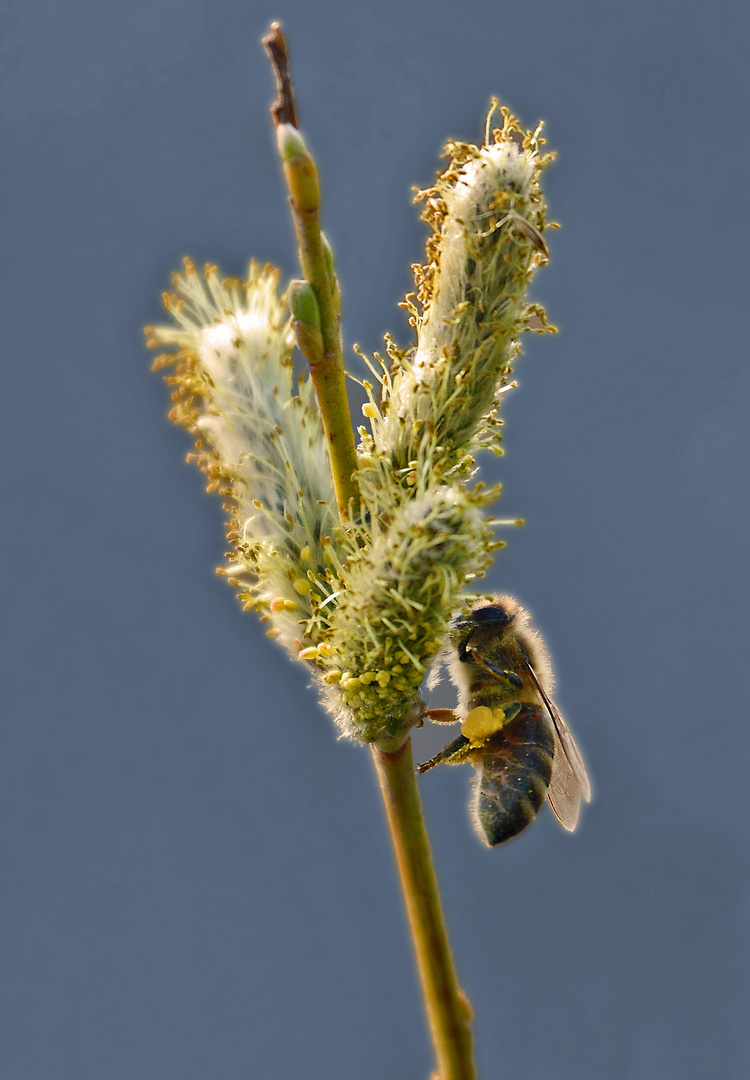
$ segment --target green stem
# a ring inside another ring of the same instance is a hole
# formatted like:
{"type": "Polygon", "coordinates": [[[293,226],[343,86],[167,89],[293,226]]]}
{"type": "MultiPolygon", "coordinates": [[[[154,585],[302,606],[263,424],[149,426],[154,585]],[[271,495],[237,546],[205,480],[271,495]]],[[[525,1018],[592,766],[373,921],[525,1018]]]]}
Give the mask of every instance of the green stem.
{"type": "Polygon", "coordinates": [[[314,162],[306,150],[287,156],[292,139],[284,139],[284,134],[297,131],[288,127],[284,133],[280,127],[280,142],[303,275],[314,291],[319,307],[323,348],[322,358],[310,363],[310,371],[320,405],[322,418],[327,441],[339,513],[343,521],[357,514],[359,499],[358,488],[353,477],[358,468],[347,394],[339,319],[335,301],[335,281],[328,271],[319,220],[319,192],[314,162]]]}
{"type": "Polygon", "coordinates": [[[276,71],[280,100],[272,108],[278,143],[290,196],[290,201],[303,275],[315,293],[320,313],[323,353],[321,358],[309,356],[311,375],[319,402],[328,448],[339,514],[344,521],[357,515],[359,504],[359,492],[354,476],[357,470],[356,450],[348,403],[338,307],[338,290],[335,277],[327,260],[319,221],[320,196],[316,166],[297,128],[285,43],[279,24],[274,23],[264,41],[276,71]]]}
{"type": "Polygon", "coordinates": [[[459,987],[450,949],[419,796],[410,743],[408,738],[399,750],[389,754],[373,744],[372,753],[385,805],[408,915],[428,1020],[437,1059],[439,1080],[476,1080],[471,1029],[472,1007],[459,987]]]}

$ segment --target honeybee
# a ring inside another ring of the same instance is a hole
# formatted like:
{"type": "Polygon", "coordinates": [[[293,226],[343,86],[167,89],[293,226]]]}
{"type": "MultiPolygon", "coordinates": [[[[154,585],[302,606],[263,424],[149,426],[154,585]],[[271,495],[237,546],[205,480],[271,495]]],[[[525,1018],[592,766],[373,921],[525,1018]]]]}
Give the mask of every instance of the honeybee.
{"type": "MultiPolygon", "coordinates": [[[[417,768],[420,774],[441,763],[471,762],[477,769],[471,808],[476,833],[490,846],[501,844],[519,834],[536,816],[546,796],[559,822],[570,832],[576,828],[581,798],[591,800],[591,788],[584,763],[568,728],[551,697],[554,681],[548,652],[539,633],[530,624],[530,614],[512,597],[501,595],[475,606],[468,615],[456,618],[451,625],[445,658],[453,681],[459,690],[458,715],[463,718],[460,736],[446,746],[440,754],[417,768]]],[[[451,710],[429,710],[425,715],[440,723],[458,719],[451,710]]]]}

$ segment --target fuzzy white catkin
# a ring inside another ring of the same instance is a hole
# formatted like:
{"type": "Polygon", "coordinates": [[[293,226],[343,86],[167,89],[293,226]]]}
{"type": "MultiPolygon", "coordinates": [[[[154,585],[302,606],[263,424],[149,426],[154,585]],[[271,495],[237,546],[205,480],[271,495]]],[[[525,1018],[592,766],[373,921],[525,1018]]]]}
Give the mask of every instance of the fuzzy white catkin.
{"type": "Polygon", "coordinates": [[[168,300],[168,309],[178,325],[148,328],[154,344],[175,347],[180,351],[157,358],[155,366],[176,365],[173,417],[197,438],[198,463],[209,478],[209,486],[228,497],[228,536],[235,546],[234,559],[225,572],[239,589],[243,602],[266,610],[275,634],[296,657],[305,635],[305,623],[313,614],[311,572],[323,592],[330,568],[323,539],[329,539],[337,523],[333,485],[318,406],[309,380],[295,381],[291,356],[293,346],[288,308],[277,290],[278,272],[251,264],[247,281],[220,280],[213,266],[202,275],[187,261],[185,274],[174,276],[175,297],[168,300]]]}
{"type": "Polygon", "coordinates": [[[438,455],[447,466],[475,448],[474,439],[484,433],[499,390],[510,373],[527,312],[526,290],[529,278],[542,257],[538,239],[544,226],[544,206],[537,182],[540,166],[536,147],[521,148],[510,138],[488,147],[454,146],[457,156],[430,192],[427,217],[435,230],[432,264],[425,269],[421,316],[415,318],[418,335],[417,350],[395,375],[387,400],[382,423],[374,425],[375,448],[390,455],[402,465],[418,456],[426,441],[441,448],[438,455]]]}
{"type": "Polygon", "coordinates": [[[409,353],[391,349],[393,367],[381,375],[379,403],[368,385],[371,434],[362,429],[357,481],[362,504],[356,521],[339,522],[320,411],[309,379],[295,380],[292,365],[292,333],[286,298],[278,294],[278,272],[252,264],[247,280],[221,279],[212,265],[201,276],[188,259],[165,302],[174,324],[147,329],[152,343],[174,350],[157,358],[155,367],[172,367],[172,420],[188,429],[196,439],[195,460],[225,500],[230,563],[222,569],[246,608],[254,608],[289,652],[309,665],[327,706],[345,735],[365,741],[392,739],[405,733],[420,717],[420,685],[471,582],[482,575],[496,545],[483,509],[495,496],[467,484],[474,452],[496,433],[495,413],[531,312],[544,321],[540,307],[526,303],[527,282],[544,257],[544,204],[538,181],[542,166],[535,134],[523,135],[508,113],[491,146],[449,143],[450,164],[426,196],[425,218],[432,226],[427,265],[416,269],[419,309],[409,300],[418,343],[409,353]]]}

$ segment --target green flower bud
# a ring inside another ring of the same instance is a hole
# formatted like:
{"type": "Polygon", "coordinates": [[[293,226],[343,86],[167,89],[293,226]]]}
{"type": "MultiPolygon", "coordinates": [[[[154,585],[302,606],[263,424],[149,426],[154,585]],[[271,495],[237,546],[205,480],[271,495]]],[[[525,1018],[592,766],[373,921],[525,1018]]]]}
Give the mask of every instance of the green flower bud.
{"type": "Polygon", "coordinates": [[[333,300],[335,310],[339,315],[340,311],[340,291],[338,281],[335,272],[335,265],[333,251],[325,233],[321,232],[321,237],[326,273],[333,300]]]}
{"type": "Polygon", "coordinates": [[[321,329],[321,319],[318,303],[312,286],[305,280],[294,280],[289,284],[288,295],[289,303],[293,318],[292,327],[297,344],[303,354],[311,365],[318,363],[324,358],[324,344],[321,329]]]}
{"type": "Polygon", "coordinates": [[[321,232],[321,238],[327,278],[332,289],[336,280],[334,257],[332,248],[325,233],[321,232]]]}
{"type": "Polygon", "coordinates": [[[320,331],[321,327],[321,320],[319,306],[312,286],[305,280],[295,279],[289,283],[287,295],[291,312],[294,320],[308,324],[320,331]]]}
{"type": "Polygon", "coordinates": [[[290,124],[279,124],[276,129],[277,142],[280,158],[284,161],[289,161],[298,157],[308,156],[307,147],[303,137],[297,128],[290,124]]]}
{"type": "Polygon", "coordinates": [[[276,129],[278,146],[289,188],[297,208],[303,213],[317,210],[320,200],[317,170],[314,162],[299,131],[293,125],[281,124],[276,129]]]}

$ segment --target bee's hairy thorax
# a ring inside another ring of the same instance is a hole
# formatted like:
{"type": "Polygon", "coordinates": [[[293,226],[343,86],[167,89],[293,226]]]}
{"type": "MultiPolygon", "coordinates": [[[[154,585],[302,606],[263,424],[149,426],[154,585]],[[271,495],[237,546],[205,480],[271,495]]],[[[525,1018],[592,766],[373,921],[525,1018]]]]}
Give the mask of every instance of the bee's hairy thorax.
{"type": "Polygon", "coordinates": [[[491,708],[502,707],[515,703],[539,703],[539,693],[528,677],[524,678],[527,659],[526,651],[513,633],[507,633],[501,641],[479,642],[463,663],[463,671],[469,708],[484,705],[491,708]],[[497,672],[508,672],[508,677],[503,678],[497,672]]]}

